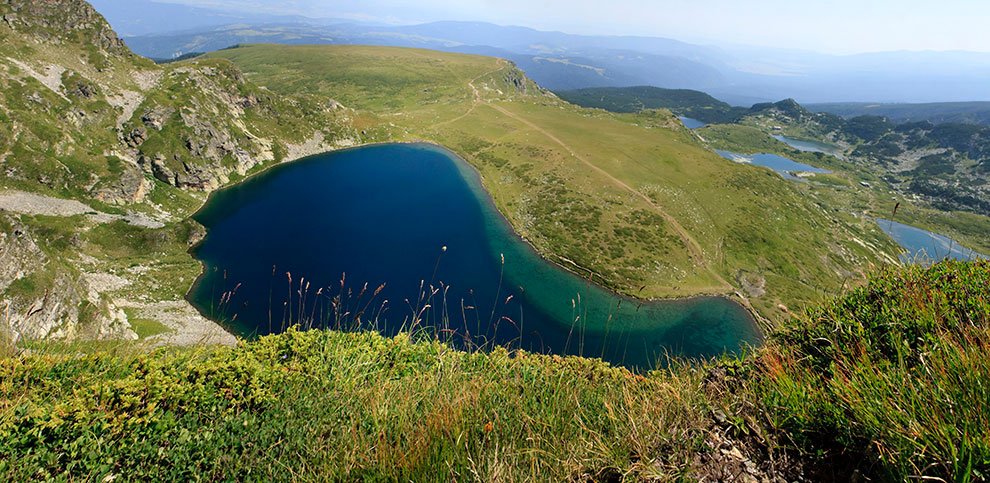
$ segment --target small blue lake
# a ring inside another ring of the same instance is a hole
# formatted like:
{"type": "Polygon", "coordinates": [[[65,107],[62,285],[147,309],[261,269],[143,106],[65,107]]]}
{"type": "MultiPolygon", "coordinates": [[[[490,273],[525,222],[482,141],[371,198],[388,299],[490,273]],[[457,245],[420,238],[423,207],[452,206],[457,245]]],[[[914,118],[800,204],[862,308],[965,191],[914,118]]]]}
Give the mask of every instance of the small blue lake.
{"type": "Polygon", "coordinates": [[[679,119],[686,128],[691,129],[696,129],[701,128],[707,126],[707,123],[701,121],[696,119],[684,116],[678,116],[679,119]]]}
{"type": "Polygon", "coordinates": [[[364,147],[321,155],[282,165],[215,193],[195,218],[207,228],[207,237],[193,252],[205,269],[188,297],[201,312],[245,337],[281,331],[290,324],[349,329],[374,329],[386,334],[415,330],[467,346],[495,344],[538,352],[596,357],[633,368],[653,368],[667,353],[691,357],[709,357],[762,343],[762,335],[752,316],[740,305],[721,296],[646,302],[614,294],[544,260],[516,234],[495,207],[473,167],[443,148],[424,144],[396,144],[364,147]],[[360,317],[360,327],[349,322],[360,317]]]}
{"type": "Polygon", "coordinates": [[[911,226],[884,219],[877,219],[878,226],[907,251],[900,255],[900,260],[905,263],[918,263],[927,264],[947,258],[962,260],[987,259],[987,256],[965,247],[948,237],[911,226]]]}
{"type": "Polygon", "coordinates": [[[813,141],[796,139],[781,135],[773,135],[773,138],[784,143],[797,150],[805,152],[809,152],[829,154],[835,155],[839,152],[838,148],[834,146],[813,141]]]}
{"type": "Polygon", "coordinates": [[[786,179],[794,181],[806,181],[803,179],[793,174],[803,172],[826,174],[831,172],[830,171],[794,161],[784,157],[775,154],[761,153],[750,155],[745,155],[729,151],[721,150],[715,150],[718,154],[727,159],[741,163],[747,163],[765,167],[772,169],[786,179]]]}

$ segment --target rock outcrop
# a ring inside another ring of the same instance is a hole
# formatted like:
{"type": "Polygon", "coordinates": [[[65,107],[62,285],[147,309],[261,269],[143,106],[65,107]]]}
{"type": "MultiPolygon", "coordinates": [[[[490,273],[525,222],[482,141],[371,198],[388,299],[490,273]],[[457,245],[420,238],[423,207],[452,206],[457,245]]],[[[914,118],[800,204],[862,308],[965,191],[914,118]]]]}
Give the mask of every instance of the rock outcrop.
{"type": "MultiPolygon", "coordinates": [[[[158,220],[176,220],[189,216],[187,211],[199,196],[175,195],[173,188],[209,192],[263,164],[278,162],[348,144],[347,110],[335,102],[281,96],[253,84],[230,62],[218,59],[200,59],[162,66],[132,54],[102,16],[83,0],[0,0],[0,177],[23,192],[57,194],[92,207],[110,203],[125,213],[153,213],[158,220]],[[172,207],[160,200],[185,198],[172,207]]],[[[85,273],[92,266],[81,262],[77,247],[51,251],[45,243],[50,234],[30,232],[54,221],[30,219],[0,211],[0,325],[19,338],[133,338],[126,317],[103,292],[94,289],[85,273]]],[[[85,238],[86,227],[76,226],[75,212],[65,217],[72,239],[85,238]]],[[[186,304],[179,292],[169,302],[186,304]]],[[[111,266],[115,260],[100,260],[95,265],[111,266]]],[[[131,222],[129,214],[116,217],[131,222]]]]}
{"type": "Polygon", "coordinates": [[[85,0],[0,0],[0,20],[10,29],[27,33],[44,42],[60,43],[81,42],[95,46],[105,53],[112,54],[130,53],[124,43],[101,15],[85,0]]]}
{"type": "Polygon", "coordinates": [[[138,336],[130,329],[126,314],[91,288],[86,278],[63,260],[54,260],[41,249],[29,229],[14,218],[0,212],[0,221],[11,228],[0,233],[0,294],[4,294],[0,306],[0,321],[5,333],[16,341],[20,339],[134,339],[138,336]]]}

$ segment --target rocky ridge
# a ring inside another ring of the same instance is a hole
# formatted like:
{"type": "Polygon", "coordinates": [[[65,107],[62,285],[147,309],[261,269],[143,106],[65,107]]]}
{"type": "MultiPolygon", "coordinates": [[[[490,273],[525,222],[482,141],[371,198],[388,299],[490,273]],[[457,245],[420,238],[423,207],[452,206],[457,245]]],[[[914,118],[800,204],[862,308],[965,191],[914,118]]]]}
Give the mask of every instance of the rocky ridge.
{"type": "MultiPolygon", "coordinates": [[[[0,0],[0,199],[0,236],[0,308],[3,312],[2,324],[17,338],[135,338],[119,305],[133,306],[138,302],[115,295],[121,287],[97,291],[86,273],[128,275],[111,254],[88,258],[79,253],[95,229],[181,231],[176,222],[188,217],[206,197],[202,196],[263,166],[352,144],[355,134],[349,126],[349,110],[340,105],[277,95],[251,83],[230,63],[222,60],[195,60],[160,67],[132,53],[103,18],[84,0],[0,0]],[[45,243],[52,217],[62,219],[73,249],[49,248],[45,243]],[[53,209],[29,209],[33,197],[53,209]],[[32,281],[43,282],[44,287],[32,286],[32,281]]],[[[186,303],[177,288],[164,300],[141,301],[145,304],[186,303]]],[[[133,260],[139,266],[152,267],[161,260],[133,260]]]]}

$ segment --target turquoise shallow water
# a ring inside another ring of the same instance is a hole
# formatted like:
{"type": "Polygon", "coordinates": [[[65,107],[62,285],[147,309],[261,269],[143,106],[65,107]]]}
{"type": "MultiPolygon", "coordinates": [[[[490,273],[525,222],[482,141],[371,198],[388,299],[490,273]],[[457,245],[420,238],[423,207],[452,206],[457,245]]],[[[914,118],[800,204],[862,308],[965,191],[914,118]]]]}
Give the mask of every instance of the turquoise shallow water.
{"type": "Polygon", "coordinates": [[[696,119],[684,116],[678,116],[684,126],[689,129],[696,129],[707,126],[707,123],[701,121],[696,119]]]}
{"type": "Polygon", "coordinates": [[[646,303],[613,294],[545,261],[515,233],[494,206],[473,169],[447,150],[425,143],[373,146],[321,155],[280,166],[215,194],[195,217],[209,230],[206,238],[193,254],[205,264],[205,271],[189,297],[200,310],[244,336],[274,332],[301,320],[316,319],[316,326],[336,327],[336,313],[351,316],[363,311],[362,319],[387,335],[408,328],[414,312],[422,315],[420,329],[472,344],[496,344],[555,354],[581,354],[636,368],[653,368],[666,352],[700,358],[737,350],[762,340],[753,318],[738,304],[720,296],[646,303]],[[432,297],[419,297],[432,286],[440,290],[432,297]],[[372,293],[384,282],[385,286],[372,298],[372,293]]]}

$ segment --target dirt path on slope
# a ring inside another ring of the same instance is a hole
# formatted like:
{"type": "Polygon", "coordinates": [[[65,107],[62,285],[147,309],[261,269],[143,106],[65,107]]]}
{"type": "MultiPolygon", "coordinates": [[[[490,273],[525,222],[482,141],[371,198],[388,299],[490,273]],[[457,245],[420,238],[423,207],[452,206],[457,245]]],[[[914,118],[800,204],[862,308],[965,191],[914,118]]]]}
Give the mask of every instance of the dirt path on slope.
{"type": "Polygon", "coordinates": [[[155,229],[165,227],[164,223],[139,213],[131,213],[124,215],[110,214],[98,211],[87,205],[76,200],[56,198],[22,191],[0,191],[0,210],[21,214],[66,217],[85,215],[96,223],[108,223],[119,220],[123,220],[132,225],[155,229]]]}
{"type": "Polygon", "coordinates": [[[465,118],[474,112],[474,111],[482,102],[482,100],[480,92],[474,83],[483,78],[491,75],[505,68],[505,61],[499,58],[497,61],[499,67],[491,71],[482,74],[474,78],[468,82],[468,86],[472,91],[474,99],[469,109],[461,115],[455,118],[435,124],[432,128],[436,128],[448,125],[459,121],[465,118]]]}
{"type": "MultiPolygon", "coordinates": [[[[491,103],[485,103],[489,107],[539,133],[564,149],[572,156],[597,173],[603,176],[615,185],[644,201],[658,213],[673,229],[689,252],[690,256],[696,265],[702,267],[719,282],[722,286],[713,288],[718,291],[733,291],[733,286],[711,268],[705,258],[703,249],[694,237],[671,215],[649,197],[590,161],[554,135],[531,121],[501,106],[491,103]]],[[[470,108],[463,114],[455,118],[436,124],[434,128],[445,126],[459,121],[472,114],[477,107],[484,103],[480,92],[474,83],[480,79],[500,71],[506,67],[504,60],[498,59],[499,68],[482,74],[468,82],[468,86],[472,91],[474,99],[470,108]]]]}
{"type": "Polygon", "coordinates": [[[488,106],[540,133],[564,149],[571,155],[596,172],[609,180],[614,184],[646,202],[673,228],[691,254],[692,258],[696,264],[703,266],[721,283],[727,288],[732,288],[724,279],[707,266],[702,247],[678,221],[650,198],[587,159],[579,154],[572,148],[557,137],[536,124],[516,114],[501,106],[489,103],[488,106]]]}

